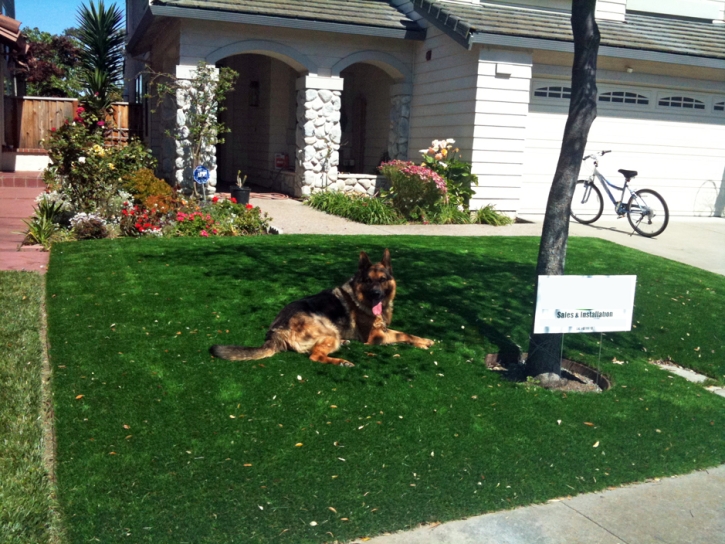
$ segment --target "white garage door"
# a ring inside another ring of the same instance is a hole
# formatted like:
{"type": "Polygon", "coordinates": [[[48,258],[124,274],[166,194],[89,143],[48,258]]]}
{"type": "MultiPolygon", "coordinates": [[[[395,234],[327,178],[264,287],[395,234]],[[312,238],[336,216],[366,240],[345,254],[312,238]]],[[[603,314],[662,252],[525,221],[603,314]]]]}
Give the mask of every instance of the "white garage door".
{"type": "MultiPolygon", "coordinates": [[[[628,88],[599,85],[598,116],[590,131],[586,154],[606,149],[613,150],[600,163],[600,170],[606,178],[620,186],[623,177],[616,171],[621,168],[639,171],[639,175],[632,184],[636,188],[650,188],[660,193],[668,204],[672,216],[705,216],[722,215],[725,207],[725,95],[719,95],[640,87],[628,88]]],[[[523,188],[518,213],[540,214],[544,212],[549,190],[558,158],[568,108],[569,90],[566,83],[554,80],[534,80],[528,119],[523,188]]],[[[580,177],[587,177],[591,171],[591,164],[584,164],[580,177]]],[[[613,206],[607,206],[608,200],[605,195],[605,213],[613,214],[613,206]]]]}

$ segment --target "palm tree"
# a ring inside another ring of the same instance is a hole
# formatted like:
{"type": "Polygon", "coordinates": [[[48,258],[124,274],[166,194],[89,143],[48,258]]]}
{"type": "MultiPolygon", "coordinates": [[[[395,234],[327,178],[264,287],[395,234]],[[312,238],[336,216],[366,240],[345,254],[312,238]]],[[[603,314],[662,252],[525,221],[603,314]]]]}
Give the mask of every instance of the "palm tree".
{"type": "Polygon", "coordinates": [[[104,2],[100,0],[97,6],[92,2],[88,6],[82,5],[77,16],[78,26],[77,36],[81,46],[82,79],[87,94],[83,101],[90,111],[100,119],[104,119],[105,113],[110,107],[111,103],[121,92],[124,64],[124,46],[125,32],[123,26],[123,14],[115,3],[106,8],[104,2]]]}

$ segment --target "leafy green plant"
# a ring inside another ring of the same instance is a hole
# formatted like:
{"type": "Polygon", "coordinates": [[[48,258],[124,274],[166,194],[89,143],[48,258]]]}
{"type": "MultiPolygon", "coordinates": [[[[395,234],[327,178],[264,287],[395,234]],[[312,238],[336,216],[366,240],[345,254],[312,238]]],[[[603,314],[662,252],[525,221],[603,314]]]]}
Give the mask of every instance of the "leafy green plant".
{"type": "Polygon", "coordinates": [[[474,212],[473,221],[474,223],[491,225],[496,226],[503,226],[511,224],[515,221],[508,216],[496,210],[494,205],[490,204],[474,212]]]}
{"type": "Polygon", "coordinates": [[[120,98],[125,56],[125,33],[123,23],[123,12],[113,3],[107,9],[104,2],[100,0],[97,5],[91,1],[88,6],[82,5],[78,13],[78,36],[81,52],[80,56],[82,69],[81,78],[87,94],[83,101],[97,121],[104,120],[113,100],[120,98]]]}
{"type": "Polygon", "coordinates": [[[84,108],[78,107],[75,121],[63,123],[44,143],[48,152],[51,163],[44,173],[44,178],[49,187],[66,196],[75,211],[90,213],[98,213],[107,218],[115,215],[117,210],[112,201],[117,197],[122,186],[122,178],[142,168],[151,168],[156,164],[150,151],[137,140],[130,141],[126,146],[106,147],[101,132],[89,129],[92,118],[88,116],[84,108]]]}
{"type": "Polygon", "coordinates": [[[264,234],[268,232],[270,219],[268,215],[262,212],[260,208],[247,204],[243,206],[226,199],[221,199],[216,196],[212,199],[211,206],[206,206],[204,210],[209,212],[215,222],[216,234],[223,236],[250,236],[264,234]]]}
{"type": "Polygon", "coordinates": [[[176,221],[170,225],[170,236],[197,236],[206,237],[218,234],[213,217],[208,213],[196,210],[191,212],[179,211],[176,214],[176,221]]]}
{"type": "Polygon", "coordinates": [[[310,196],[305,202],[309,206],[324,212],[365,224],[378,225],[400,224],[405,221],[393,207],[389,201],[379,198],[361,194],[345,192],[318,192],[310,196]]]}
{"type": "Polygon", "coordinates": [[[460,160],[459,156],[460,150],[452,147],[456,140],[449,139],[445,140],[433,140],[430,147],[426,150],[421,150],[425,165],[445,179],[448,191],[449,201],[468,209],[471,197],[475,194],[471,186],[478,185],[478,177],[472,173],[472,163],[460,160]]]}
{"type": "Polygon", "coordinates": [[[459,205],[452,202],[448,202],[437,207],[433,213],[427,214],[424,218],[426,222],[436,224],[466,224],[471,222],[470,212],[464,209],[459,205]]]}
{"type": "Polygon", "coordinates": [[[34,215],[28,220],[23,220],[28,228],[25,242],[31,244],[41,244],[46,250],[50,247],[54,235],[59,229],[56,219],[63,213],[63,203],[46,199],[44,199],[38,202],[38,206],[34,208],[34,215]]]}
{"type": "Polygon", "coordinates": [[[407,161],[394,160],[379,165],[379,171],[390,181],[390,189],[382,194],[404,218],[412,220],[420,220],[424,215],[434,213],[439,206],[447,202],[447,189],[444,179],[434,171],[424,166],[419,166],[407,161]]]}

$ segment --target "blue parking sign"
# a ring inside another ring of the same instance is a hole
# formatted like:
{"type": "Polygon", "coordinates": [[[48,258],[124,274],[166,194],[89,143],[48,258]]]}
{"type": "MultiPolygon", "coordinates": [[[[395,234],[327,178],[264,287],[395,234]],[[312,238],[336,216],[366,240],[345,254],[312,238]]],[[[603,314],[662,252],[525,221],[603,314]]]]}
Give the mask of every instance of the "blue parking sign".
{"type": "Polygon", "coordinates": [[[209,169],[202,165],[198,165],[193,172],[193,177],[196,183],[201,184],[199,185],[204,185],[208,183],[210,177],[210,173],[209,169]]]}

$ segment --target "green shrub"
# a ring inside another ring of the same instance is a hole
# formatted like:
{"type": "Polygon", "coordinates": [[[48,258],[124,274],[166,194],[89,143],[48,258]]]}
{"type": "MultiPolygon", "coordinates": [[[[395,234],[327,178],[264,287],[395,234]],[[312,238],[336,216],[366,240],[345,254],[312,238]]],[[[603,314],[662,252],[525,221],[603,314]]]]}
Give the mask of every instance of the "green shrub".
{"type": "Polygon", "coordinates": [[[448,197],[450,202],[468,209],[470,200],[474,193],[471,185],[478,185],[478,177],[472,173],[472,165],[468,162],[459,160],[459,148],[453,148],[454,139],[434,140],[428,150],[422,150],[425,166],[436,172],[445,180],[448,192],[448,197]]]}
{"type": "Polygon", "coordinates": [[[23,220],[28,228],[24,242],[27,244],[40,244],[47,250],[50,246],[54,235],[59,230],[59,226],[56,221],[63,212],[63,203],[59,201],[55,201],[48,199],[41,199],[34,211],[34,215],[28,220],[23,220]]]}
{"type": "Polygon", "coordinates": [[[452,202],[439,206],[435,211],[435,212],[425,217],[425,222],[436,224],[466,224],[471,223],[471,219],[469,211],[460,207],[452,202]]]}
{"type": "Polygon", "coordinates": [[[148,201],[150,198],[155,197],[155,204],[162,204],[168,208],[170,204],[169,200],[162,197],[171,197],[174,193],[171,187],[163,180],[156,177],[151,169],[145,168],[141,168],[131,173],[123,179],[123,186],[135,199],[145,206],[150,207],[148,201]]]}
{"type": "Polygon", "coordinates": [[[403,219],[390,202],[383,199],[357,193],[333,192],[317,192],[304,202],[317,210],[365,224],[378,225],[403,224],[403,219]]]}
{"type": "Polygon", "coordinates": [[[483,208],[481,208],[474,213],[473,222],[479,224],[486,224],[496,226],[503,226],[511,224],[515,221],[508,216],[500,212],[496,211],[494,205],[489,204],[483,208]]]}
{"type": "Polygon", "coordinates": [[[435,172],[425,166],[419,166],[407,161],[393,160],[380,165],[379,170],[390,182],[391,189],[383,194],[389,200],[397,212],[406,219],[415,221],[420,220],[425,216],[435,214],[438,208],[447,202],[447,189],[444,179],[435,172]]]}
{"type": "Polygon", "coordinates": [[[212,205],[204,208],[204,210],[209,212],[214,221],[215,234],[222,236],[247,236],[265,234],[267,233],[270,225],[269,220],[269,216],[261,211],[261,209],[250,204],[242,205],[234,203],[228,200],[215,197],[212,201],[212,205]]]}
{"type": "Polygon", "coordinates": [[[50,137],[44,144],[48,152],[51,163],[44,173],[44,178],[49,187],[66,196],[75,212],[96,213],[106,218],[113,216],[119,207],[112,202],[117,198],[122,185],[122,179],[139,169],[153,167],[155,163],[150,151],[135,139],[124,146],[105,147],[102,131],[88,129],[85,121],[87,114],[81,111],[72,123],[67,122],[51,133],[50,137]]]}

